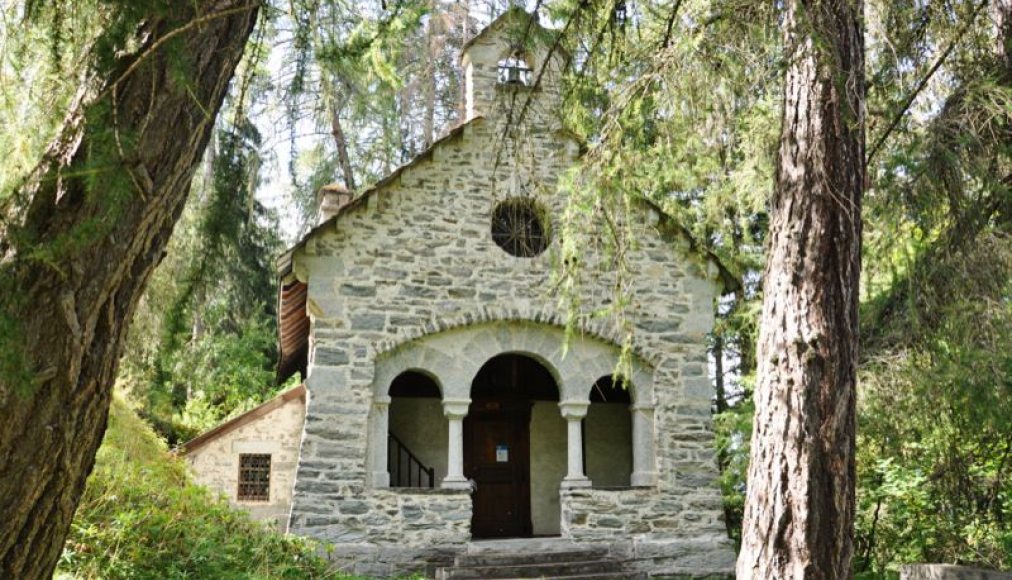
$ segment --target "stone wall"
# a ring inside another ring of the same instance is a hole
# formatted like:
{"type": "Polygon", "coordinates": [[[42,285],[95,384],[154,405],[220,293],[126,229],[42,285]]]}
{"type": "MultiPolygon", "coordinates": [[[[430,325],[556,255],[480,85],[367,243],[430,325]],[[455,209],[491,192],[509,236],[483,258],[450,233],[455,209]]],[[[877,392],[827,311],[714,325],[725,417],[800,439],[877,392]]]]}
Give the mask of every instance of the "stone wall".
{"type": "Polygon", "coordinates": [[[910,564],[901,567],[900,580],[1012,580],[1012,572],[991,570],[944,564],[910,564]]]}
{"type": "Polygon", "coordinates": [[[294,398],[268,413],[220,436],[186,454],[186,459],[197,482],[224,494],[233,506],[248,511],[255,520],[275,519],[282,530],[287,527],[306,407],[302,398],[294,398]],[[250,502],[237,500],[238,487],[239,455],[246,453],[271,453],[270,489],[268,502],[250,502]]]}
{"type": "Polygon", "coordinates": [[[352,574],[370,577],[398,577],[421,572],[430,574],[436,566],[447,564],[454,554],[461,550],[470,537],[471,502],[469,492],[458,490],[428,489],[396,489],[374,490],[366,494],[360,489],[348,487],[343,494],[331,495],[320,505],[303,505],[303,524],[318,531],[313,536],[331,544],[326,556],[340,569],[352,574]]]}
{"type": "Polygon", "coordinates": [[[611,542],[616,553],[622,554],[633,570],[640,570],[656,576],[679,575],[693,576],[728,573],[733,570],[735,556],[732,543],[724,530],[720,517],[722,507],[720,493],[711,486],[701,486],[694,488],[684,487],[675,493],[663,493],[651,488],[613,489],[571,489],[562,491],[562,535],[578,541],[594,543],[611,542]],[[627,541],[616,544],[617,537],[627,541]]]}

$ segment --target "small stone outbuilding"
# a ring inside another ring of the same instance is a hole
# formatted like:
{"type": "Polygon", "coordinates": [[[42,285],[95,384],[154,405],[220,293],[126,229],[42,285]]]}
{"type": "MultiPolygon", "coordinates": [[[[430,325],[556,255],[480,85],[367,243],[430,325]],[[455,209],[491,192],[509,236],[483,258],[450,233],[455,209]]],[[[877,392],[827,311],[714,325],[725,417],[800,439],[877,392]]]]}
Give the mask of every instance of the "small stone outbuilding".
{"type": "Polygon", "coordinates": [[[276,522],[280,530],[286,530],[291,507],[292,493],[305,418],[306,403],[305,386],[299,385],[255,408],[208,431],[183,445],[179,450],[187,462],[197,482],[225,494],[233,506],[248,511],[254,519],[276,522]]]}
{"type": "MultiPolygon", "coordinates": [[[[638,243],[623,256],[630,299],[622,329],[610,318],[570,314],[555,277],[561,257],[560,220],[569,198],[558,186],[561,177],[579,163],[582,147],[559,122],[562,55],[551,49],[552,35],[521,9],[511,9],[463,47],[465,119],[425,152],[371,188],[352,197],[338,187],[325,190],[321,223],[280,259],[280,375],[304,373],[307,402],[288,523],[290,532],[330,542],[336,565],[355,574],[385,577],[425,571],[477,542],[511,537],[603,546],[633,569],[652,575],[723,576],[733,571],[733,547],[725,532],[710,422],[711,388],[706,347],[721,270],[716,262],[691,250],[673,223],[649,203],[638,204],[626,221],[638,243]],[[624,378],[613,376],[626,345],[632,349],[624,378]]],[[[604,252],[588,246],[580,257],[587,279],[576,291],[581,312],[592,313],[610,305],[615,274],[604,252]]]]}

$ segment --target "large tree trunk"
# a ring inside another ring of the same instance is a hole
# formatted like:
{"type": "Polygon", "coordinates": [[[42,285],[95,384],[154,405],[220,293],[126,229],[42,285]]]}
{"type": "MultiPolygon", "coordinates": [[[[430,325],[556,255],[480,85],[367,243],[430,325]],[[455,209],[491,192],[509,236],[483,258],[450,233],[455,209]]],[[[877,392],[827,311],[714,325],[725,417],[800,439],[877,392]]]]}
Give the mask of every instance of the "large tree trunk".
{"type": "Polygon", "coordinates": [[[855,389],[858,348],[858,296],[864,151],[864,74],[861,0],[788,0],[784,17],[784,42],[787,66],[775,192],[771,201],[771,231],[764,278],[764,302],[758,352],[758,384],[742,541],[737,567],[738,578],[850,578],[855,494],[855,389]]]}
{"type": "Polygon", "coordinates": [[[138,26],[139,49],[97,74],[69,116],[64,131],[20,194],[21,208],[6,208],[8,229],[0,243],[0,324],[6,319],[4,346],[21,346],[5,360],[21,358],[17,367],[7,364],[0,385],[0,578],[46,578],[52,574],[104,432],[112,389],[128,323],[147,280],[164,253],[230,81],[256,19],[258,0],[193,0],[176,4],[138,26]]]}

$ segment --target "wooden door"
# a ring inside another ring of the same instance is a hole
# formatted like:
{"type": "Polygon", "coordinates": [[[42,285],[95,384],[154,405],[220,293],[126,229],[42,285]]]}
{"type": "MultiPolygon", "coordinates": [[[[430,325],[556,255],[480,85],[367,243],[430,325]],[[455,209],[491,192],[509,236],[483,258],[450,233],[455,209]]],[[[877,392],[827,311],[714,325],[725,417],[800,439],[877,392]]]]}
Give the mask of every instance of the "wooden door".
{"type": "Polygon", "coordinates": [[[530,401],[474,401],[465,423],[465,475],[475,481],[477,487],[472,497],[473,501],[472,536],[476,538],[511,537],[526,537],[531,535],[532,529],[530,513],[529,444],[530,401]]]}

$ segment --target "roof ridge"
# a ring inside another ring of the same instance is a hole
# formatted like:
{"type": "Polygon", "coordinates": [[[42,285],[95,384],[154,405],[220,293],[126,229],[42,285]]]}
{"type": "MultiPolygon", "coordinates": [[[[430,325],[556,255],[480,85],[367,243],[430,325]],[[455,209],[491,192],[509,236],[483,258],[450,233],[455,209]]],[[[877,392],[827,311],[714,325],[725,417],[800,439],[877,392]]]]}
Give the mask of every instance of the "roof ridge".
{"type": "Polygon", "coordinates": [[[264,416],[281,407],[286,403],[297,398],[305,400],[306,388],[304,382],[243,413],[210,429],[177,447],[176,452],[184,455],[202,447],[222,436],[259,418],[264,416]]]}

